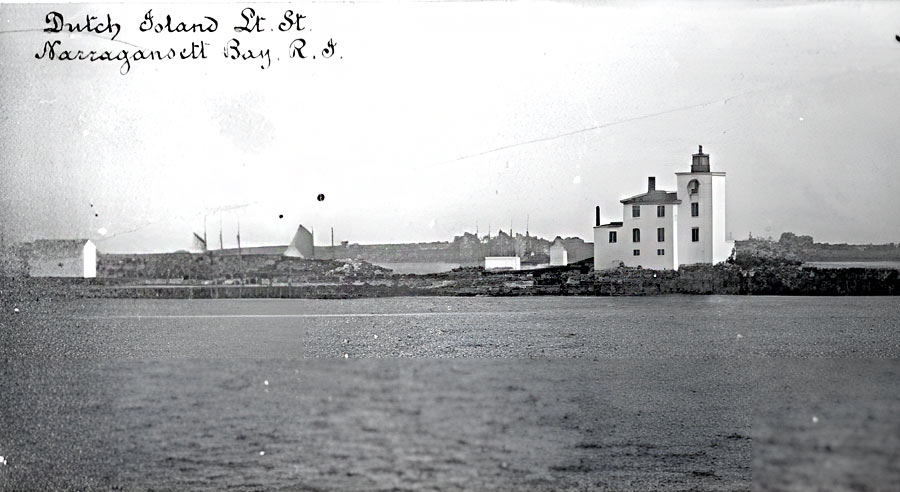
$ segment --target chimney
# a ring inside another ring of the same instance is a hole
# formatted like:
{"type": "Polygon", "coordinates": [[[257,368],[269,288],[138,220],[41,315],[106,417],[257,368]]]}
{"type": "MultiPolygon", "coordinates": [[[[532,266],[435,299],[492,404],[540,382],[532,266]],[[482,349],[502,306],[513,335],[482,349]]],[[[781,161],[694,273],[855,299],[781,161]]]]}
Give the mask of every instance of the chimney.
{"type": "Polygon", "coordinates": [[[595,224],[596,226],[600,226],[601,225],[601,221],[600,206],[596,206],[596,211],[595,224]]]}
{"type": "Polygon", "coordinates": [[[698,153],[693,155],[691,170],[692,173],[697,172],[710,172],[709,155],[703,153],[702,148],[702,144],[699,147],[698,153]]]}
{"type": "Polygon", "coordinates": [[[648,192],[656,191],[655,190],[655,177],[648,177],[648,192]]]}

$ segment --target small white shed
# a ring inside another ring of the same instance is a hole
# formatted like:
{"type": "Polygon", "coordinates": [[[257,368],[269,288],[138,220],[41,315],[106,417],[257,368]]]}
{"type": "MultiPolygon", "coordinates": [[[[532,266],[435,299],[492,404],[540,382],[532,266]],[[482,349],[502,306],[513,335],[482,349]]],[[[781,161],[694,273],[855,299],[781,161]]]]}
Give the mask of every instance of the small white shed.
{"type": "Polygon", "coordinates": [[[520,257],[516,256],[489,256],[485,258],[485,270],[520,270],[521,268],[520,257]]]}
{"type": "Polygon", "coordinates": [[[95,278],[97,266],[97,249],[92,241],[85,239],[76,239],[74,240],[39,240],[26,244],[24,250],[26,260],[28,275],[32,277],[64,277],[95,278]]]}
{"type": "Polygon", "coordinates": [[[560,236],[557,236],[549,248],[550,262],[550,266],[564,266],[568,264],[568,257],[564,242],[560,236]]]}

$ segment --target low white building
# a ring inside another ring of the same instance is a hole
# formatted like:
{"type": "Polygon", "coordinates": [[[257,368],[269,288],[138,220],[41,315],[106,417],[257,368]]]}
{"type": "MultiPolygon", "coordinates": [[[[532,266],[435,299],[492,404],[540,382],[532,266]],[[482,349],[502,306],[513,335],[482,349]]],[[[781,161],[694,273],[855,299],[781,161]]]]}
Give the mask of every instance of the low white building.
{"type": "Polygon", "coordinates": [[[521,264],[520,257],[516,256],[489,256],[485,258],[485,270],[521,270],[521,264]]]}
{"type": "Polygon", "coordinates": [[[97,256],[97,249],[92,241],[84,239],[76,240],[39,240],[23,245],[23,253],[28,275],[32,277],[69,277],[96,278],[97,256]]]}
{"type": "Polygon", "coordinates": [[[564,266],[568,264],[568,256],[563,239],[558,235],[551,244],[549,248],[550,266],[564,266]]]}
{"type": "Polygon", "coordinates": [[[655,177],[648,178],[647,192],[621,200],[623,207],[623,221],[603,224],[597,207],[594,231],[594,261],[596,271],[621,266],[655,269],[676,269],[682,265],[705,263],[718,263],[726,260],[733,251],[734,243],[726,239],[725,220],[726,216],[725,173],[710,171],[709,155],[702,153],[702,145],[697,154],[693,154],[690,172],[676,172],[676,191],[657,190],[655,177]]]}

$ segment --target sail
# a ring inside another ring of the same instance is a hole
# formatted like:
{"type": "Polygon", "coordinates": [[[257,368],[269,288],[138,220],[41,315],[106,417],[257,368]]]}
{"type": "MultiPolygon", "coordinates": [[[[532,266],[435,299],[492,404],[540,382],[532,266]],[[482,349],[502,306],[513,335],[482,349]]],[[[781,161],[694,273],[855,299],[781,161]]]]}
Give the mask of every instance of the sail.
{"type": "Polygon", "coordinates": [[[197,233],[193,233],[192,244],[191,252],[207,252],[206,241],[200,237],[197,233]]]}
{"type": "Polygon", "coordinates": [[[288,247],[283,254],[285,256],[290,257],[310,259],[314,257],[313,244],[313,237],[309,230],[308,230],[301,224],[298,228],[296,234],[288,247]]]}

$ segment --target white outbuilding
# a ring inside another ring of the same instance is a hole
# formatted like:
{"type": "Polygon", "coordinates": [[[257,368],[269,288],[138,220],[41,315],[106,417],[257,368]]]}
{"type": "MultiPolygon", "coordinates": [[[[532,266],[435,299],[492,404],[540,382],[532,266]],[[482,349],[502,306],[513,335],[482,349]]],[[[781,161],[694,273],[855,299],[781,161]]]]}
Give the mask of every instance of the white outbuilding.
{"type": "Polygon", "coordinates": [[[568,264],[568,256],[563,239],[558,235],[551,244],[549,250],[550,262],[550,266],[564,266],[568,264]]]}
{"type": "Polygon", "coordinates": [[[92,241],[85,239],[77,239],[73,240],[39,240],[25,244],[23,249],[28,275],[32,277],[62,277],[95,278],[97,269],[97,249],[92,241]]]}
{"type": "Polygon", "coordinates": [[[485,259],[485,270],[521,270],[521,261],[519,256],[487,256],[485,259]]]}

